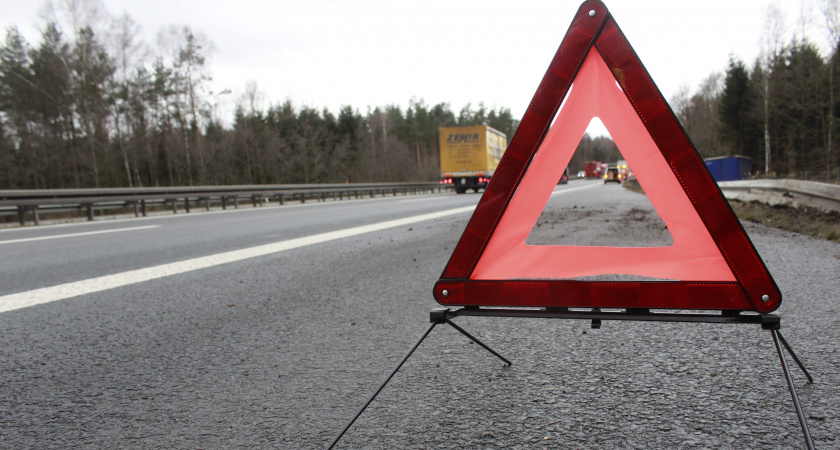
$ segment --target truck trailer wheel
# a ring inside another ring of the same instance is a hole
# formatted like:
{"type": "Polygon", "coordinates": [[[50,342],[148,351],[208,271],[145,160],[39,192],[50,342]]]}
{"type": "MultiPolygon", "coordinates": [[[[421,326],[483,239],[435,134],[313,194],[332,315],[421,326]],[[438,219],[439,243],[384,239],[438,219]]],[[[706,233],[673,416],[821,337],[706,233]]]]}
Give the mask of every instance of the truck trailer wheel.
{"type": "Polygon", "coordinates": [[[456,187],[455,190],[456,194],[463,194],[467,191],[466,190],[465,188],[460,188],[456,187]]]}

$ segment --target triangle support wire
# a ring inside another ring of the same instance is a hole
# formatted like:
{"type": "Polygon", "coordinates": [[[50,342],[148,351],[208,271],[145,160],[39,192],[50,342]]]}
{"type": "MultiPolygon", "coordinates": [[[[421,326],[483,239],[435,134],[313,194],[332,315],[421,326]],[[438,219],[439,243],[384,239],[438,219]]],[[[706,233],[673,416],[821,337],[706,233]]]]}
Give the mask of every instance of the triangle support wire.
{"type": "Polygon", "coordinates": [[[600,328],[601,320],[615,320],[736,324],[760,324],[763,329],[770,331],[777,351],[808,450],[814,450],[814,445],[784,353],[784,349],[792,356],[803,373],[807,378],[809,383],[813,383],[813,378],[780,333],[780,317],[775,314],[748,314],[659,313],[644,309],[621,312],[601,311],[596,308],[588,311],[565,308],[523,309],[463,307],[453,310],[446,308],[434,308],[430,314],[431,324],[362,406],[327,446],[327,450],[333,449],[344,435],[438,324],[448,324],[461,333],[501,360],[508,366],[513,365],[510,361],[457,325],[451,320],[459,316],[536,318],[592,320],[592,328],[600,328]]]}
{"type": "Polygon", "coordinates": [[[373,401],[419,346],[438,324],[447,324],[451,326],[459,332],[504,362],[507,367],[513,364],[510,361],[463,329],[450,320],[454,316],[450,317],[448,308],[435,308],[430,314],[430,320],[431,324],[390,373],[370,396],[364,404],[348,422],[325,449],[332,449],[346,432],[373,401]]]}

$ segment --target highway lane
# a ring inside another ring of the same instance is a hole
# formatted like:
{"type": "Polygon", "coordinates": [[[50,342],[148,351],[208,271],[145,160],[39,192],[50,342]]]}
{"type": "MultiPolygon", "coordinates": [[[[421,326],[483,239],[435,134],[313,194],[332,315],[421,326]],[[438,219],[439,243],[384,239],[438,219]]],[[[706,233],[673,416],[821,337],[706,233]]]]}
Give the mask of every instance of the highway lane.
{"type": "MultiPolygon", "coordinates": [[[[427,326],[432,287],[470,215],[463,213],[229,263],[0,314],[0,448],[322,448],[427,326]]],[[[343,440],[344,448],[418,448],[527,447],[547,442],[579,448],[668,448],[685,446],[790,448],[801,446],[801,439],[769,336],[754,327],[608,323],[596,331],[579,322],[464,318],[458,322],[515,361],[506,369],[449,329],[437,329],[343,440]]],[[[16,289],[27,289],[261,245],[476,203],[478,195],[452,196],[386,198],[360,202],[277,207],[220,214],[200,214],[38,229],[37,233],[1,232],[0,240],[155,225],[160,227],[79,237],[1,244],[3,273],[30,254],[45,260],[52,249],[72,266],[55,279],[48,273],[63,266],[55,261],[40,279],[20,284],[16,289]],[[118,262],[126,254],[135,261],[118,262]]],[[[794,373],[819,448],[832,448],[838,427],[840,363],[834,342],[838,340],[836,293],[840,288],[840,245],[748,224],[747,229],[785,293],[783,331],[818,381],[805,387],[794,373]]],[[[534,239],[580,226],[592,246],[626,228],[639,237],[649,235],[648,220],[633,215],[629,225],[616,218],[618,205],[643,201],[618,186],[595,183],[571,197],[555,195],[534,239]]],[[[581,187],[576,181],[558,189],[581,187]]]]}
{"type": "Polygon", "coordinates": [[[472,205],[477,202],[478,196],[458,196],[452,194],[413,197],[393,197],[337,202],[313,203],[211,212],[160,216],[138,219],[107,221],[60,226],[3,230],[0,234],[0,249],[4,256],[0,262],[0,295],[7,294],[193,258],[338,230],[472,205]],[[44,239],[52,236],[64,236],[54,239],[44,239]]]}
{"type": "MultiPolygon", "coordinates": [[[[291,246],[309,245],[317,240],[341,238],[334,233],[362,233],[371,231],[358,227],[368,227],[394,220],[425,220],[423,214],[457,213],[475,204],[479,196],[461,196],[451,194],[414,197],[393,197],[354,201],[306,204],[216,212],[212,213],[168,216],[104,223],[93,223],[31,229],[13,229],[0,233],[0,246],[7,257],[0,262],[0,312],[151,279],[284,250],[291,246]]],[[[569,186],[559,186],[558,193],[568,190],[569,186]]]]}
{"type": "MultiPolygon", "coordinates": [[[[164,264],[204,257],[221,253],[388,221],[473,206],[480,196],[446,194],[411,197],[390,197],[352,201],[315,203],[154,217],[47,227],[11,229],[0,232],[0,244],[4,257],[0,262],[0,296],[164,264]]],[[[570,187],[559,186],[558,193],[570,187]]]]}

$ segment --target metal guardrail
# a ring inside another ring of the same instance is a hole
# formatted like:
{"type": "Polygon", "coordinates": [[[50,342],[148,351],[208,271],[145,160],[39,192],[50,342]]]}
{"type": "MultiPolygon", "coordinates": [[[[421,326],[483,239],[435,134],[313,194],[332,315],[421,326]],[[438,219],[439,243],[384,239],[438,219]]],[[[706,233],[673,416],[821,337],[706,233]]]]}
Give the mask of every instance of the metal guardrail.
{"type": "Polygon", "coordinates": [[[840,211],[840,185],[791,179],[765,180],[751,180],[727,181],[718,183],[726,198],[744,201],[759,201],[773,205],[784,204],[792,206],[803,205],[811,206],[825,210],[840,211]]]}
{"type": "Polygon", "coordinates": [[[96,211],[132,208],[135,216],[146,216],[150,208],[164,206],[177,213],[180,205],[188,214],[193,206],[202,205],[208,211],[213,203],[226,210],[229,205],[237,209],[241,200],[250,201],[255,207],[269,201],[275,201],[281,205],[288,201],[298,201],[303,203],[309,200],[325,201],[330,198],[338,200],[401,194],[405,195],[450,190],[452,186],[431,182],[413,183],[324,184],[318,185],[264,185],[128,188],[33,190],[0,190],[0,216],[17,215],[20,225],[26,225],[26,215],[31,215],[34,224],[39,225],[39,212],[84,212],[90,221],[94,220],[96,211]]]}

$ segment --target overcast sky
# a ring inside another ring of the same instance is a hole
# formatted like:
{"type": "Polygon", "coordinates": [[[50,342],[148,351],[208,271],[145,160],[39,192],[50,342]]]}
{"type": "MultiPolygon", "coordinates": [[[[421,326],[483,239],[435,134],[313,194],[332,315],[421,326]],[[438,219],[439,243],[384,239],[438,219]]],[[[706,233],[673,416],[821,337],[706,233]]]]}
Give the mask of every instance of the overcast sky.
{"type": "MultiPolygon", "coordinates": [[[[232,94],[215,99],[229,109],[252,80],[266,97],[265,105],[290,99],[298,106],[326,107],[336,114],[342,105],[351,105],[364,114],[369,106],[397,104],[404,108],[412,97],[425,100],[427,106],[446,101],[456,113],[467,103],[509,108],[520,119],[581,2],[565,0],[543,1],[370,0],[104,0],[105,9],[114,16],[126,13],[142,27],[142,39],[153,46],[158,29],[171,24],[186,25],[206,35],[216,47],[210,62],[214,92],[230,89],[232,94]]],[[[694,90],[712,71],[723,71],[731,53],[751,64],[759,52],[769,0],[686,1],[664,0],[609,0],[605,3],[662,92],[670,99],[683,84],[694,90]]],[[[32,46],[38,43],[43,22],[37,17],[43,3],[37,0],[0,0],[0,25],[16,24],[32,46]]],[[[789,36],[802,27],[801,15],[810,16],[812,41],[826,47],[817,0],[788,0],[774,2],[785,14],[789,36]]]]}

